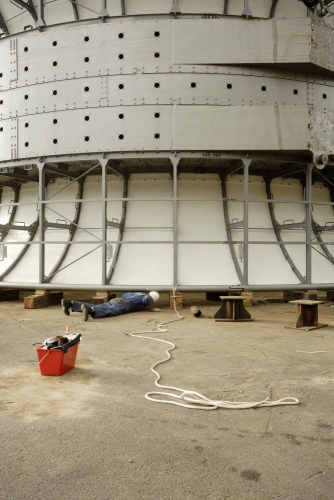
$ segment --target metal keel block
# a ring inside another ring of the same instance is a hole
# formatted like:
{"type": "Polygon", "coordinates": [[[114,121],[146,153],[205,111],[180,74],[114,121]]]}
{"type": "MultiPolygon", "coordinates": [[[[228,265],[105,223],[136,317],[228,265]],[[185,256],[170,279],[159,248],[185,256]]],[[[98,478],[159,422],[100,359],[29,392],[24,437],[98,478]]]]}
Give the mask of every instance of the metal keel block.
{"type": "Polygon", "coordinates": [[[243,305],[243,301],[247,299],[241,296],[220,296],[222,303],[221,307],[214,316],[215,321],[218,322],[223,321],[227,322],[231,322],[253,321],[249,312],[245,309],[243,305]]]}
{"type": "Polygon", "coordinates": [[[328,324],[320,324],[318,321],[318,304],[323,304],[323,301],[303,300],[297,300],[293,301],[288,302],[297,305],[297,316],[296,323],[294,327],[285,327],[288,328],[292,328],[308,330],[312,330],[328,326],[328,324]]]}

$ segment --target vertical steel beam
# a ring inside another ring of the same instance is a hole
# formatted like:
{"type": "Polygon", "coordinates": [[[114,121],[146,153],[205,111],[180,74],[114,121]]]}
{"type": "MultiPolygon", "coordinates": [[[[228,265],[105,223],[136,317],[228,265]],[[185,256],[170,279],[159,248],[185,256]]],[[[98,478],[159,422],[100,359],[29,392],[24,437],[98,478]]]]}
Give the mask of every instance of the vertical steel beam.
{"type": "Polygon", "coordinates": [[[176,14],[181,13],[181,11],[178,4],[178,0],[173,0],[173,4],[171,9],[170,12],[171,13],[175,14],[176,17],[176,14]]]}
{"type": "Polygon", "coordinates": [[[275,16],[276,8],[279,0],[272,0],[272,2],[269,18],[274,18],[275,16]]]}
{"type": "Polygon", "coordinates": [[[249,6],[249,0],[244,0],[244,9],[241,15],[242,16],[247,18],[252,17],[252,13],[249,6]]]}
{"type": "Polygon", "coordinates": [[[102,207],[102,221],[101,225],[102,229],[101,241],[102,245],[102,274],[101,278],[102,278],[101,284],[106,286],[107,282],[107,229],[108,225],[107,216],[107,165],[109,160],[101,159],[100,158],[100,162],[102,170],[102,191],[101,195],[102,207]]]}
{"type": "Polygon", "coordinates": [[[249,279],[248,274],[249,276],[249,167],[252,160],[248,159],[242,159],[244,167],[244,190],[243,194],[244,200],[244,228],[243,226],[244,234],[244,247],[243,284],[248,286],[249,279]]]}
{"type": "MultiPolygon", "coordinates": [[[[223,205],[224,218],[227,236],[228,237],[229,247],[231,255],[240,284],[242,283],[243,277],[237,257],[233,243],[233,239],[230,226],[230,220],[228,210],[227,196],[226,179],[225,172],[224,175],[220,174],[221,184],[222,187],[223,205]]],[[[236,168],[242,168],[241,166],[236,168]]]]}
{"type": "Polygon", "coordinates": [[[125,7],[125,0],[120,0],[121,2],[121,12],[122,16],[125,16],[126,12],[125,7]]]}
{"type": "Polygon", "coordinates": [[[177,289],[178,277],[178,199],[177,201],[178,193],[178,169],[177,169],[180,158],[170,157],[171,162],[173,166],[173,290],[177,289]]]}
{"type": "Polygon", "coordinates": [[[45,178],[45,174],[44,163],[38,163],[37,165],[39,172],[39,198],[38,202],[39,216],[39,282],[41,285],[44,281],[45,275],[45,203],[46,195],[45,178]]]}
{"type": "Polygon", "coordinates": [[[38,0],[38,16],[36,24],[37,29],[38,28],[40,28],[46,25],[44,17],[44,0],[38,0]]]}
{"type": "Polygon", "coordinates": [[[72,5],[74,16],[76,21],[79,20],[79,16],[76,0],[70,0],[70,1],[72,5]]]}
{"type": "Polygon", "coordinates": [[[228,14],[228,6],[229,0],[224,0],[224,3],[223,14],[226,15],[228,14]]]}
{"type": "Polygon", "coordinates": [[[101,10],[99,14],[100,18],[101,16],[103,20],[105,17],[109,17],[109,15],[107,9],[107,0],[102,0],[102,5],[101,10]]]}
{"type": "Polygon", "coordinates": [[[311,258],[312,246],[312,176],[313,164],[308,164],[306,168],[306,178],[305,191],[306,213],[306,283],[311,285],[312,279],[312,262],[311,258]]]}

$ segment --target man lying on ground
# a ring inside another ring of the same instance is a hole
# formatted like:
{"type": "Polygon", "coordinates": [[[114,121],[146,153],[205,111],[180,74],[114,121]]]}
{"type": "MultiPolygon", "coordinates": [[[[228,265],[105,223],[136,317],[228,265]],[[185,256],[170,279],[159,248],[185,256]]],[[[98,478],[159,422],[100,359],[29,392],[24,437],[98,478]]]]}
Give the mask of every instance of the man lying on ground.
{"type": "Polygon", "coordinates": [[[153,309],[154,305],[153,304],[159,300],[159,294],[155,290],[147,294],[142,292],[128,292],[123,294],[121,298],[112,298],[109,302],[96,305],[89,303],[71,300],[62,299],[61,303],[64,313],[68,316],[70,315],[70,311],[75,312],[83,312],[83,321],[87,321],[90,316],[94,319],[110,316],[115,316],[123,314],[142,310],[146,308],[153,309]]]}

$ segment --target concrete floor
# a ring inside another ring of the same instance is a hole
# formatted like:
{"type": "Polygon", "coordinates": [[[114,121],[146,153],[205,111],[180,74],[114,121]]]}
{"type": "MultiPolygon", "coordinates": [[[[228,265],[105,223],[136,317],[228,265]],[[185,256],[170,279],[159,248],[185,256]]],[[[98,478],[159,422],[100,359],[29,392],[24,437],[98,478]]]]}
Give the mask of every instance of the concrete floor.
{"type": "Polygon", "coordinates": [[[151,365],[165,357],[165,344],[129,337],[125,333],[154,329],[156,323],[176,319],[175,311],[170,310],[166,294],[161,301],[162,313],[145,311],[113,318],[83,322],[79,313],[66,317],[58,306],[32,310],[24,309],[22,301],[0,302],[1,333],[0,402],[0,499],[13,500],[37,499],[124,500],[252,499],[334,500],[334,437],[333,358],[334,302],[327,302],[319,307],[319,319],[329,327],[311,331],[298,331],[284,327],[295,323],[295,305],[263,302],[266,296],[256,296],[254,307],[248,309],[255,321],[247,323],[217,323],[210,317],[196,319],[189,311],[189,306],[197,304],[206,316],[213,316],[221,304],[205,301],[205,294],[190,295],[184,294],[183,320],[168,325],[168,332],[154,335],[176,343],[171,360],[159,367],[163,384],[195,390],[213,399],[240,401],[257,401],[269,396],[274,399],[292,395],[300,400],[300,405],[240,410],[219,409],[212,411],[193,410],[165,404],[156,404],[145,399],[145,393],[155,389],[151,365]],[[40,375],[34,343],[64,332],[68,323],[72,333],[82,333],[75,369],[58,378],[40,375]]]}

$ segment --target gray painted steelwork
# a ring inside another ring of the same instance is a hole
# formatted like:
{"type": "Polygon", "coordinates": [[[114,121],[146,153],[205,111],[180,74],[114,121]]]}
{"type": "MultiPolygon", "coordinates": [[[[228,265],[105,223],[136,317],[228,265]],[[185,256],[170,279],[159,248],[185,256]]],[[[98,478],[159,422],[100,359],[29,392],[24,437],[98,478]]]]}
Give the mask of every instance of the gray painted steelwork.
{"type": "Polygon", "coordinates": [[[0,227],[1,241],[8,249],[8,260],[1,261],[0,287],[107,290],[168,289],[207,291],[334,288],[334,267],[333,182],[334,146],[332,132],[334,125],[334,66],[329,48],[333,41],[332,18],[317,10],[311,17],[302,2],[257,1],[222,2],[217,13],[214,1],[208,0],[202,13],[198,3],[171,1],[166,9],[148,0],[108,2],[53,2],[55,26],[47,26],[49,3],[16,0],[23,10],[18,17],[15,5],[1,7],[0,26],[5,35],[0,40],[0,186],[2,190],[0,227]],[[20,272],[31,258],[39,277],[27,278],[20,272]],[[53,183],[61,186],[49,197],[47,193],[53,183]],[[37,29],[30,29],[28,18],[32,17],[37,29]],[[18,212],[23,225],[15,221],[18,212]]]}

